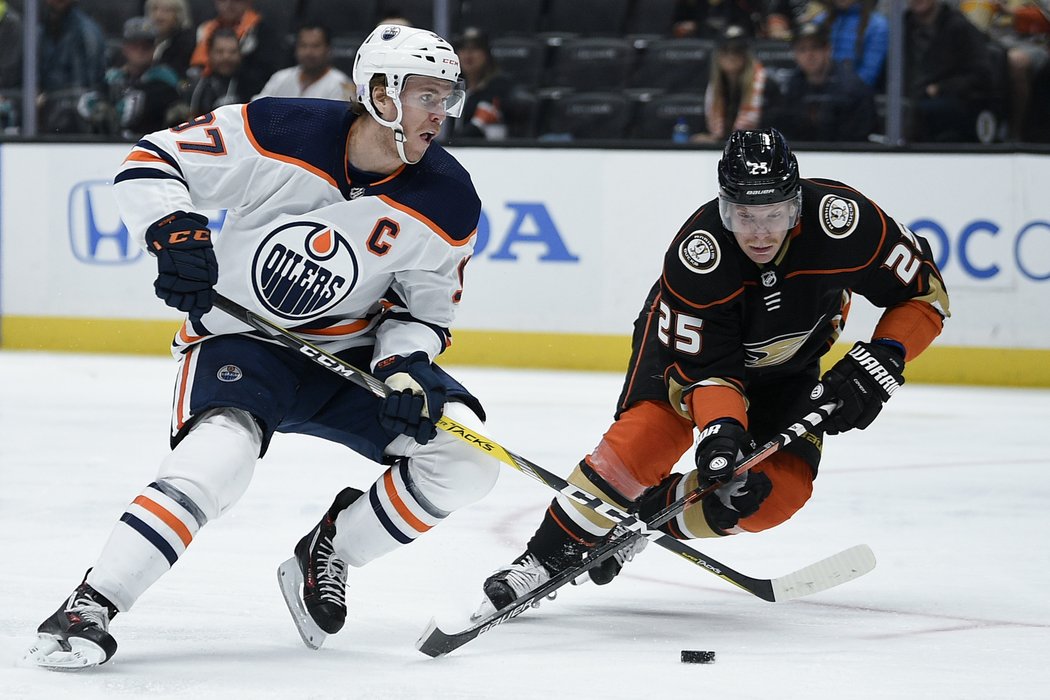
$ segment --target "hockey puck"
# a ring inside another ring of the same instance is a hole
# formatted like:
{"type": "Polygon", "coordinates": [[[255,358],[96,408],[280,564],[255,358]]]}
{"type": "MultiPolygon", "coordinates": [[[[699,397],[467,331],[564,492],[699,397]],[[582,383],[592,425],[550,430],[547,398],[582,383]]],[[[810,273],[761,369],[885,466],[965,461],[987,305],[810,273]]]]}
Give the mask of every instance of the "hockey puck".
{"type": "Polygon", "coordinates": [[[686,663],[690,663],[709,664],[714,662],[715,658],[715,651],[683,650],[681,652],[681,662],[686,663]]]}

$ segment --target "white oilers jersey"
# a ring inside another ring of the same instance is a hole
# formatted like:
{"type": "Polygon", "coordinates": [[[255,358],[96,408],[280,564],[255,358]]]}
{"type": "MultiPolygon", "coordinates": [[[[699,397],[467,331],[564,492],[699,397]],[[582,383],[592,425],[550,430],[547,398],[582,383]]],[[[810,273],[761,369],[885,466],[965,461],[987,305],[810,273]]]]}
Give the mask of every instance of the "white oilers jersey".
{"type": "MultiPolygon", "coordinates": [[[[375,359],[422,350],[433,358],[450,343],[449,328],[462,292],[463,270],[472,252],[481,204],[465,169],[439,145],[432,144],[421,161],[382,178],[356,171],[348,164],[347,143],[353,116],[346,102],[308,99],[261,99],[246,105],[230,105],[174,128],[148,135],[134,147],[115,178],[115,191],[124,222],[141,243],[148,225],[177,210],[227,209],[225,222],[213,239],[219,272],[217,292],[333,351],[376,342],[375,359]]],[[[217,334],[251,331],[216,308],[194,323],[187,321],[175,339],[176,351],[217,334]]]]}

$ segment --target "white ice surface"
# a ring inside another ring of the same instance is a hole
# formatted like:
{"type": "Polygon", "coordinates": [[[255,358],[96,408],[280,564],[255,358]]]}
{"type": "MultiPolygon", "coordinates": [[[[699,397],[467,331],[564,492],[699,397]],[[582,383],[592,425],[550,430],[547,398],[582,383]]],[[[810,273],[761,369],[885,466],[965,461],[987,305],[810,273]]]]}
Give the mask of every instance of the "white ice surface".
{"type": "MultiPolygon", "coordinates": [[[[169,359],[0,353],[0,698],[144,698],[657,698],[1014,699],[1050,697],[1050,391],[906,385],[871,429],[828,440],[814,498],[793,520],[768,533],[692,543],[701,551],[753,576],[779,576],[858,542],[872,545],[878,568],[859,580],[800,601],[771,605],[651,545],[611,586],[565,587],[557,599],[485,634],[446,658],[431,659],[414,650],[414,642],[432,614],[451,628],[478,600],[480,583],[490,570],[518,555],[552,494],[543,486],[508,468],[490,497],[456,514],[412,545],[351,573],[348,626],[316,653],[303,647],[276,588],[275,569],[345,484],[366,488],[380,472],[373,464],[320,440],[279,434],[245,496],[231,513],[205,527],[179,564],[111,627],[121,647],[112,662],[87,672],[62,674],[16,666],[38,623],[58,606],[91,564],[126,504],[150,481],[167,448],[168,403],[175,364],[169,359]],[[714,665],[680,664],[681,649],[715,650],[714,665]]],[[[482,398],[490,412],[488,436],[562,476],[596,443],[609,421],[620,384],[619,375],[460,369],[453,371],[482,398]]]]}

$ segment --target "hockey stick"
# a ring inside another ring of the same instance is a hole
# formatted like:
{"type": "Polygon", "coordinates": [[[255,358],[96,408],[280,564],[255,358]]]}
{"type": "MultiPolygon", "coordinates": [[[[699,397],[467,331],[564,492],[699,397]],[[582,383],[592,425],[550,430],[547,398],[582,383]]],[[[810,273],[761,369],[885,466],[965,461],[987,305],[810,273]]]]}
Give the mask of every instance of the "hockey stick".
{"type": "MultiPolygon", "coordinates": [[[[787,591],[776,592],[760,579],[749,577],[701,553],[681,541],[654,530],[644,531],[644,523],[614,506],[569,483],[564,479],[443,415],[437,426],[513,468],[571,499],[628,528],[638,530],[662,547],[678,555],[687,561],[765,600],[774,602],[786,599],[787,591]]],[[[216,295],[215,306],[229,315],[286,346],[305,355],[318,364],[380,397],[384,397],[392,391],[384,382],[336,357],[297,335],[221,295],[216,295]]],[[[742,462],[737,469],[739,473],[772,454],[796,436],[801,436],[825,417],[832,408],[831,404],[821,407],[824,412],[814,416],[808,425],[797,424],[789,428],[783,441],[771,441],[742,462]]],[[[679,510],[668,516],[667,521],[683,509],[711,492],[713,487],[704,490],[698,489],[656,514],[661,515],[681,503],[679,510]]]]}
{"type": "MultiPolygon", "coordinates": [[[[610,506],[601,511],[631,531],[617,537],[607,537],[592,550],[581,564],[559,572],[545,583],[500,609],[490,612],[459,632],[448,633],[440,629],[433,618],[417,641],[417,649],[432,657],[447,654],[492,628],[517,616],[557,590],[580,576],[638,538],[647,537],[688,559],[692,549],[675,539],[667,537],[660,538],[656,529],[719,487],[714,484],[695,489],[643,522],[610,506]]],[[[857,545],[796,571],[773,579],[758,579],[740,573],[704,555],[694,563],[764,600],[778,602],[794,599],[828,589],[859,577],[871,571],[875,565],[874,554],[867,545],[857,545]]],[[[738,463],[733,474],[740,474],[820,424],[834,408],[834,404],[825,404],[795,423],[738,463]]]]}
{"type": "MultiPolygon", "coordinates": [[[[818,587],[813,583],[808,590],[770,587],[773,583],[767,579],[756,579],[740,573],[695,550],[684,543],[654,529],[714,490],[715,486],[695,490],[656,514],[649,527],[640,520],[576,487],[560,477],[443,415],[437,426],[506,464],[591,509],[632,530],[609,552],[614,552],[634,536],[645,536],[690,562],[765,600],[774,602],[818,591],[849,579],[840,578],[829,585],[818,587]],[[793,589],[798,595],[791,595],[793,589]]],[[[384,397],[392,391],[384,382],[338,358],[297,335],[221,295],[216,295],[215,306],[234,318],[309,358],[316,363],[380,397],[384,397]]],[[[737,466],[737,473],[741,472],[770,455],[823,420],[834,406],[827,404],[792,426],[751,455],[737,466]]],[[[588,559],[589,567],[577,572],[574,578],[606,558],[596,558],[605,546],[600,544],[588,559]]],[[[824,561],[828,562],[851,551],[847,550],[824,561]]],[[[786,580],[793,575],[776,580],[786,580]]]]}

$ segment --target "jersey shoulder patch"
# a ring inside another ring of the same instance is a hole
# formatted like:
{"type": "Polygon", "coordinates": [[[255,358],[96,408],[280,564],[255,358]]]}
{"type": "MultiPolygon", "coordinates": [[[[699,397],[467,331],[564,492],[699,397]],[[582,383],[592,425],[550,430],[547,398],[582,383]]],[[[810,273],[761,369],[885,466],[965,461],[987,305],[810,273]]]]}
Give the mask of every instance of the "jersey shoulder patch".
{"type": "Polygon", "coordinates": [[[663,288],[685,305],[700,308],[717,305],[733,298],[742,288],[739,254],[735,241],[723,231],[716,200],[701,209],[686,222],[665,254],[663,274],[663,288]]]}
{"type": "Polygon", "coordinates": [[[384,196],[401,207],[409,210],[437,228],[439,233],[456,245],[469,239],[477,228],[481,212],[481,202],[468,173],[459,162],[438,144],[431,144],[422,160],[415,166],[403,185],[384,196]]]}
{"type": "Polygon", "coordinates": [[[803,202],[802,220],[806,238],[817,250],[810,251],[807,256],[810,264],[830,270],[855,269],[867,265],[880,247],[892,222],[879,208],[860,192],[841,182],[823,179],[802,180],[803,202]]]}
{"type": "Polygon", "coordinates": [[[310,98],[262,98],[249,103],[246,108],[246,131],[259,150],[265,155],[283,160],[298,161],[325,173],[336,183],[345,179],[343,164],[345,158],[346,140],[352,117],[348,102],[310,98]]]}

